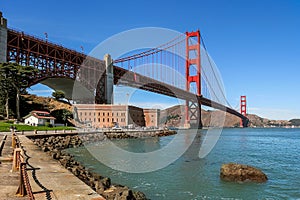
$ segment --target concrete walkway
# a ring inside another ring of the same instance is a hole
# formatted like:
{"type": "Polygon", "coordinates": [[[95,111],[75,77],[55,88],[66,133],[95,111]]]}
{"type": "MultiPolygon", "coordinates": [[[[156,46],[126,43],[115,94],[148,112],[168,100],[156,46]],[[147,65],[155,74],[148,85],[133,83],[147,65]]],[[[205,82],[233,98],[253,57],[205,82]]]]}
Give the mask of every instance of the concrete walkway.
{"type": "MultiPolygon", "coordinates": [[[[27,171],[32,189],[35,199],[40,200],[104,200],[104,198],[99,195],[88,186],[61,165],[58,161],[53,159],[46,153],[41,151],[40,148],[35,145],[24,135],[18,135],[20,141],[26,153],[25,154],[30,157],[27,161],[27,168],[32,169],[27,171]]],[[[17,172],[11,173],[12,162],[2,162],[0,165],[0,200],[6,200],[25,199],[23,198],[16,198],[14,195],[18,189],[19,173],[17,172]]],[[[8,147],[11,145],[11,135],[9,135],[7,140],[5,146],[2,156],[11,156],[12,148],[8,147]]]]}
{"type": "Polygon", "coordinates": [[[11,146],[11,133],[7,133],[5,134],[1,134],[0,136],[0,140],[1,142],[4,137],[4,135],[8,135],[5,141],[4,147],[2,151],[1,161],[0,168],[0,200],[17,200],[28,199],[24,197],[16,197],[15,195],[17,191],[19,183],[19,172],[15,172],[13,173],[11,172],[12,168],[12,157],[13,149],[11,146]]]}

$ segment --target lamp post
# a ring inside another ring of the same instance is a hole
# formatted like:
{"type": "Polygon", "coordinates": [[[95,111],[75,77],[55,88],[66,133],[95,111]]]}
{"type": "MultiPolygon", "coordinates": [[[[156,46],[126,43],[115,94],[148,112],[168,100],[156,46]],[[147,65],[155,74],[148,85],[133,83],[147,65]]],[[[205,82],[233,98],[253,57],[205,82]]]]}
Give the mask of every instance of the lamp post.
{"type": "Polygon", "coordinates": [[[47,43],[48,41],[48,33],[46,32],[44,32],[45,37],[46,41],[47,43]]]}

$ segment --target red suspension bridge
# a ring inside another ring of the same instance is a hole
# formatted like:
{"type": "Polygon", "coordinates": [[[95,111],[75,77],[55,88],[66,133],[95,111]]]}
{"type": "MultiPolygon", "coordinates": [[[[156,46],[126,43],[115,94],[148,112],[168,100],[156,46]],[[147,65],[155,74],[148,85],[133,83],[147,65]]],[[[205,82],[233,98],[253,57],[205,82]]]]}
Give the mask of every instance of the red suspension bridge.
{"type": "Polygon", "coordinates": [[[224,89],[213,62],[207,52],[199,31],[189,32],[185,34],[181,34],[172,40],[164,44],[154,48],[141,50],[130,55],[126,55],[120,58],[113,60],[107,55],[104,60],[100,60],[42,39],[7,28],[6,23],[1,16],[0,36],[1,42],[0,48],[4,53],[4,57],[0,55],[0,62],[14,62],[24,65],[32,66],[40,70],[32,80],[31,85],[42,82],[52,88],[64,90],[67,97],[81,103],[112,103],[113,85],[125,85],[181,99],[186,101],[186,123],[198,127],[202,127],[201,118],[201,105],[207,106],[227,112],[241,118],[241,126],[246,127],[249,121],[244,111],[241,113],[232,108],[227,101],[224,93],[224,89]],[[92,101],[83,98],[87,95],[76,96],[72,96],[72,92],[77,82],[78,84],[93,96],[92,101]],[[60,82],[63,78],[64,82],[60,82]]]}

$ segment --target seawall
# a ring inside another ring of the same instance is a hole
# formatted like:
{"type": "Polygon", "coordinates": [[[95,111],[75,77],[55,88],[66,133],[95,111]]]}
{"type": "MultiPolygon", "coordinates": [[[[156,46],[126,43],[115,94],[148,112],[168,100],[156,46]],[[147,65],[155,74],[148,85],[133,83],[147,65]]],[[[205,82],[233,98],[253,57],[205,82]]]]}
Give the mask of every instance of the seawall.
{"type": "MultiPolygon", "coordinates": [[[[62,150],[68,148],[76,148],[84,145],[79,135],[61,135],[51,136],[45,135],[43,136],[39,135],[36,139],[36,136],[27,136],[32,140],[34,144],[40,147],[42,151],[47,152],[49,156],[53,159],[57,160],[61,165],[71,172],[82,181],[91,188],[106,199],[116,199],[145,200],[147,199],[145,195],[141,192],[132,190],[125,186],[120,185],[116,184],[112,184],[109,177],[105,177],[92,171],[84,166],[80,162],[76,161],[72,155],[63,152],[62,150]]],[[[95,137],[93,134],[93,140],[95,137]]],[[[91,139],[91,136],[88,137],[91,139]]]]}

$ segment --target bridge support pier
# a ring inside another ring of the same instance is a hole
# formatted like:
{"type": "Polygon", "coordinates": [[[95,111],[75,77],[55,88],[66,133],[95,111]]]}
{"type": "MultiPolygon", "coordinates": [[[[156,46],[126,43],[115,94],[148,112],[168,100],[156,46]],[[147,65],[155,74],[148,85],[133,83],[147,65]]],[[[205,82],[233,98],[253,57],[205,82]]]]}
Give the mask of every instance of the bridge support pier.
{"type": "Polygon", "coordinates": [[[0,63],[8,62],[7,61],[7,20],[2,16],[2,12],[0,12],[0,63]]]}
{"type": "Polygon", "coordinates": [[[114,82],[113,65],[112,60],[110,55],[108,54],[107,53],[104,57],[105,64],[106,68],[106,72],[105,89],[105,94],[106,104],[113,104],[113,90],[114,82]]]}
{"type": "Polygon", "coordinates": [[[243,119],[242,121],[241,119],[241,125],[243,126],[240,126],[244,128],[248,127],[249,121],[249,119],[243,119]]]}
{"type": "Polygon", "coordinates": [[[185,125],[183,125],[187,128],[198,129],[202,129],[203,125],[202,123],[201,110],[201,106],[200,102],[197,102],[189,101],[187,102],[188,106],[186,106],[186,115],[189,120],[186,120],[185,125]]]}

